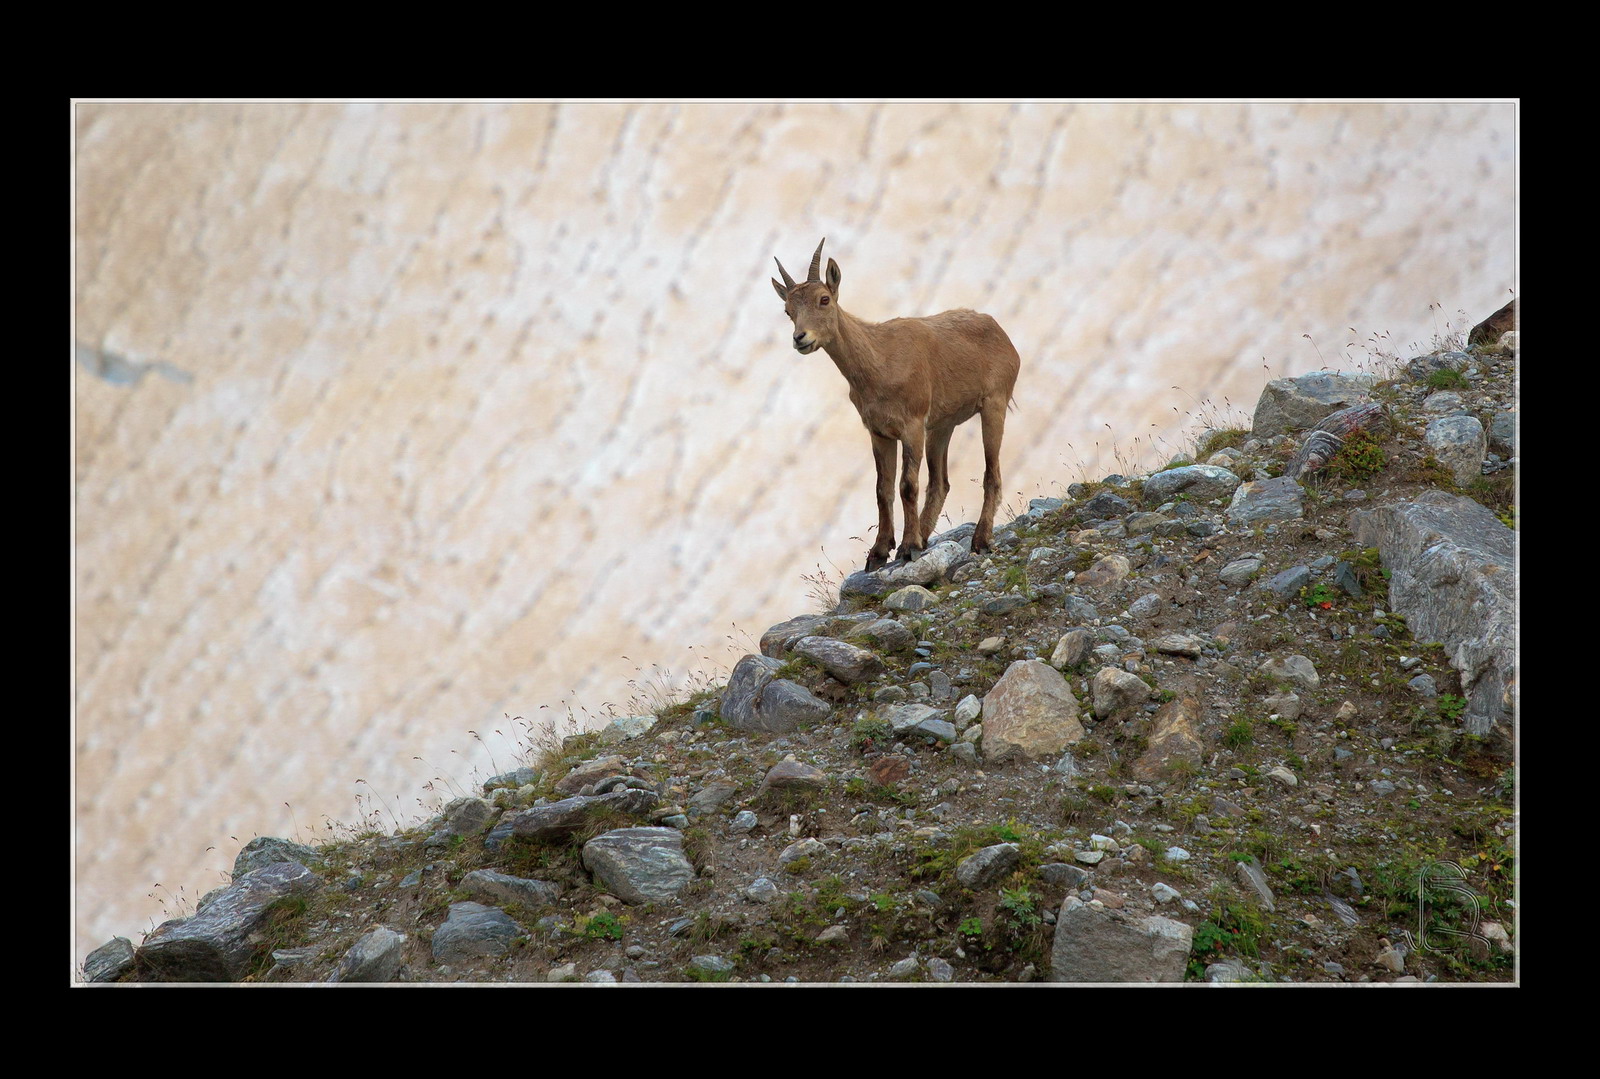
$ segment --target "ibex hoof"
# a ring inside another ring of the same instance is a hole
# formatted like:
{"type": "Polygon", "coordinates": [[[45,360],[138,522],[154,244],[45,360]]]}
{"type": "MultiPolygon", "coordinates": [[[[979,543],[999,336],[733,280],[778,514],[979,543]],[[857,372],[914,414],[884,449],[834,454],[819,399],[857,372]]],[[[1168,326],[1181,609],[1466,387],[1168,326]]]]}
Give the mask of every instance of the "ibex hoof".
{"type": "Polygon", "coordinates": [[[875,552],[871,552],[868,557],[865,569],[866,572],[871,573],[887,565],[889,560],[887,553],[881,554],[875,552]]]}

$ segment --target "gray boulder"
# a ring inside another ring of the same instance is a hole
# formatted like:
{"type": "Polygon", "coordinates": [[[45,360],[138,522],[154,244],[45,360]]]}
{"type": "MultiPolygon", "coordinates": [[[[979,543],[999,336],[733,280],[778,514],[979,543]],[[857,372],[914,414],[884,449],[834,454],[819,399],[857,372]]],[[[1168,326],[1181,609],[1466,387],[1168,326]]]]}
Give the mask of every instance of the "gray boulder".
{"type": "Polygon", "coordinates": [[[1475,500],[1431,490],[1411,502],[1352,513],[1351,525],[1360,543],[1378,548],[1384,566],[1390,570],[1389,607],[1404,616],[1415,639],[1442,642],[1460,675],[1468,702],[1462,721],[1468,732],[1482,737],[1494,729],[1510,731],[1515,693],[1517,636],[1515,534],[1475,500]]]}
{"type": "Polygon", "coordinates": [[[861,570],[852,573],[845,578],[840,587],[841,600],[847,597],[857,596],[874,598],[884,596],[901,586],[884,578],[881,570],[872,572],[861,570]]]}
{"type": "Polygon", "coordinates": [[[1425,430],[1424,442],[1439,462],[1450,471],[1457,486],[1464,486],[1481,475],[1481,468],[1488,446],[1488,438],[1480,421],[1475,417],[1463,415],[1450,415],[1432,421],[1425,430]]]}
{"type": "Polygon", "coordinates": [[[1303,517],[1303,490],[1297,481],[1285,475],[1241,484],[1235,491],[1226,515],[1230,524],[1247,527],[1271,522],[1295,520],[1303,517]]]}
{"type": "Polygon", "coordinates": [[[1205,501],[1229,496],[1240,485],[1240,478],[1227,469],[1212,465],[1187,465],[1156,473],[1145,481],[1142,497],[1145,505],[1158,505],[1182,494],[1195,501],[1205,501]]]}
{"type": "Polygon", "coordinates": [[[1278,436],[1297,429],[1309,429],[1334,411],[1363,402],[1379,381],[1374,374],[1318,371],[1296,377],[1274,380],[1268,383],[1258,400],[1251,431],[1258,438],[1278,436]]]}
{"type": "Polygon", "coordinates": [[[1489,443],[1496,452],[1513,457],[1518,451],[1517,426],[1517,415],[1515,411],[1500,410],[1494,413],[1488,433],[1489,443]]]}
{"type": "Polygon", "coordinates": [[[515,903],[525,907],[536,908],[554,904],[560,895],[561,889],[556,883],[512,876],[491,870],[481,869],[467,873],[460,881],[460,889],[476,899],[491,900],[502,903],[515,903]]]}
{"type": "Polygon", "coordinates": [[[763,656],[747,655],[735,666],[721,700],[719,715],[735,729],[787,733],[806,723],[823,721],[831,714],[830,706],[798,684],[773,677],[778,662],[763,656]]]}
{"type": "Polygon", "coordinates": [[[941,710],[921,703],[907,703],[892,708],[883,717],[892,727],[896,735],[903,735],[927,721],[938,719],[943,714],[941,710]]]}
{"type": "Polygon", "coordinates": [[[241,980],[258,956],[260,944],[255,935],[278,903],[315,893],[322,883],[310,869],[297,862],[284,862],[251,871],[218,893],[193,917],[170,920],[157,928],[136,952],[139,967],[148,981],[212,982],[241,980]]]}
{"type": "Polygon", "coordinates": [[[1311,583],[1311,571],[1309,567],[1301,565],[1283,571],[1267,579],[1258,582],[1253,586],[1257,589],[1268,592],[1281,601],[1292,601],[1297,599],[1302,589],[1311,583]]]}
{"type": "Polygon", "coordinates": [[[804,637],[822,634],[834,620],[832,616],[822,615],[802,615],[785,621],[770,628],[761,636],[759,644],[760,652],[764,655],[781,661],[797,641],[804,637]]]}
{"type": "Polygon", "coordinates": [[[715,782],[708,785],[690,797],[687,807],[688,816],[697,817],[714,813],[738,793],[739,788],[735,784],[715,782]]]}
{"type": "Polygon", "coordinates": [[[85,980],[92,983],[113,982],[135,967],[135,951],[130,941],[123,937],[115,937],[89,954],[86,958],[83,971],[85,980]]]}
{"type": "Polygon", "coordinates": [[[695,876],[693,867],[684,854],[682,833],[670,828],[638,827],[613,830],[596,837],[583,846],[582,863],[595,877],[597,884],[630,904],[672,901],[695,876]]]}
{"type": "Polygon", "coordinates": [[[1075,666],[1087,658],[1092,642],[1088,631],[1082,628],[1073,628],[1063,634],[1052,653],[1050,660],[1051,665],[1059,669],[1075,666]]]}
{"type": "Polygon", "coordinates": [[[851,684],[868,680],[883,672],[883,663],[873,651],[837,639],[819,636],[807,636],[796,641],[792,649],[794,653],[811,660],[840,682],[851,684]]]}
{"type": "Polygon", "coordinates": [[[469,796],[452,800],[441,811],[444,832],[449,835],[457,835],[466,836],[475,834],[483,829],[494,811],[493,805],[482,799],[469,796]]]}
{"type": "Polygon", "coordinates": [[[866,640],[879,650],[890,653],[910,651],[915,645],[916,639],[911,630],[894,619],[880,618],[873,621],[857,625],[845,633],[846,638],[866,640]]]}
{"type": "Polygon", "coordinates": [[[962,886],[972,890],[981,889],[1001,880],[1013,872],[1020,863],[1020,848],[1014,843],[1001,843],[982,848],[960,862],[955,869],[955,876],[962,886]]]}
{"type": "Polygon", "coordinates": [[[488,956],[497,956],[509,951],[514,941],[525,933],[502,909],[464,900],[451,904],[446,921],[435,931],[431,944],[433,958],[442,964],[488,956]]]}
{"type": "Polygon", "coordinates": [[[1312,661],[1303,655],[1292,654],[1285,656],[1271,656],[1262,662],[1258,670],[1276,683],[1286,683],[1291,686],[1309,691],[1317,689],[1321,683],[1321,679],[1312,661]]]}
{"type": "Polygon", "coordinates": [[[887,567],[879,572],[885,580],[897,586],[910,584],[927,585],[946,577],[953,568],[970,559],[969,546],[965,549],[959,542],[943,541],[933,544],[916,560],[899,565],[887,567]]]}
{"type": "Polygon", "coordinates": [[[1248,862],[1234,862],[1237,876],[1246,893],[1254,896],[1261,906],[1270,913],[1276,911],[1275,897],[1267,881],[1265,873],[1258,860],[1252,855],[1248,862]]]}
{"type": "Polygon", "coordinates": [[[376,926],[363,935],[346,953],[337,969],[329,978],[329,982],[368,983],[386,983],[394,980],[404,962],[406,936],[384,926],[376,926]]]}
{"type": "Polygon", "coordinates": [[[309,846],[281,838],[266,836],[257,836],[247,842],[236,857],[232,872],[232,878],[235,882],[245,875],[266,866],[287,862],[296,862],[307,867],[320,868],[326,864],[319,852],[309,846]]]}
{"type": "Polygon", "coordinates": [[[897,589],[884,600],[884,604],[888,609],[900,611],[921,611],[937,605],[939,601],[938,595],[919,585],[911,584],[897,589]]]}
{"type": "Polygon", "coordinates": [[[1193,929],[1185,923],[1157,916],[1140,919],[1111,909],[1098,910],[1069,895],[1058,913],[1051,958],[1051,982],[1182,982],[1192,942],[1193,929]]]}
{"type": "Polygon", "coordinates": [[[603,744],[614,745],[643,736],[657,725],[658,719],[655,715],[619,716],[599,732],[598,740],[603,744]]]}

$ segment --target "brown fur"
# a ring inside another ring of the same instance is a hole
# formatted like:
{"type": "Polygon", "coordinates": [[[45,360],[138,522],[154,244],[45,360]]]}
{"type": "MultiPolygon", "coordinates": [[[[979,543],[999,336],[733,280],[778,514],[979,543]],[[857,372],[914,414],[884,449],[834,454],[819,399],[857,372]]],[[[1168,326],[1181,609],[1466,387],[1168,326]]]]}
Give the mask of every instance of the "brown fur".
{"type": "Polygon", "coordinates": [[[991,316],[960,308],[927,317],[897,318],[881,323],[869,323],[844,312],[837,303],[841,275],[835,260],[828,259],[826,279],[819,277],[820,243],[805,282],[796,284],[778,263],[784,283],[772,282],[794,324],[794,347],[804,355],[823,348],[849,383],[849,395],[871,437],[877,476],[878,531],[865,567],[870,571],[887,564],[894,537],[895,445],[901,445],[900,497],[905,526],[897,557],[903,559],[926,548],[948,493],[947,449],[955,426],[978,414],[982,419],[985,465],[983,507],[971,547],[976,555],[990,549],[1001,484],[999,460],[1006,411],[1020,366],[1018,354],[1004,331],[991,316]],[[928,465],[928,489],[920,514],[917,510],[917,485],[924,455],[928,465]]]}
{"type": "Polygon", "coordinates": [[[1516,312],[1516,299],[1514,298],[1499,310],[1471,330],[1468,339],[1468,346],[1496,343],[1502,334],[1515,328],[1516,312]]]}

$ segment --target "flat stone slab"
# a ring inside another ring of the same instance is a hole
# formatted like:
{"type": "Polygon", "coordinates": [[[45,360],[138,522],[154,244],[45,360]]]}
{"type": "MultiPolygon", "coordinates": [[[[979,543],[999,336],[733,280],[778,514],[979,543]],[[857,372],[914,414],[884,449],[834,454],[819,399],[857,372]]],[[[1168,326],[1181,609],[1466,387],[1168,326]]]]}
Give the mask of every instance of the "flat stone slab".
{"type": "Polygon", "coordinates": [[[1193,928],[1182,922],[1157,916],[1139,919],[1115,910],[1098,910],[1069,895],[1058,914],[1052,951],[1051,982],[1182,982],[1192,942],[1193,928]]]}
{"type": "Polygon", "coordinates": [[[673,901],[684,886],[695,878],[695,870],[684,854],[682,833],[673,828],[639,827],[613,830],[596,837],[584,845],[582,859],[584,866],[596,877],[596,883],[629,904],[673,901]]]}
{"type": "Polygon", "coordinates": [[[624,787],[601,795],[576,796],[543,806],[537,806],[506,815],[502,822],[501,830],[509,824],[509,833],[523,838],[544,840],[572,834],[582,828],[595,810],[606,809],[637,815],[646,813],[660,801],[655,792],[624,787]]]}

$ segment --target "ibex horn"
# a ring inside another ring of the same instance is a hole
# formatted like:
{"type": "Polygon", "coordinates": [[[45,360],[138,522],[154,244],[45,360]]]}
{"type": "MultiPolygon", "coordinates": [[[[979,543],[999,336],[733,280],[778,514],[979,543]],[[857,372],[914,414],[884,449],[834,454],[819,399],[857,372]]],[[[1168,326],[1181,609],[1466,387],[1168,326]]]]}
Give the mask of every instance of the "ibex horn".
{"type": "Polygon", "coordinates": [[[775,258],[775,262],[777,263],[779,272],[783,280],[786,289],[792,290],[795,284],[793,280],[782,266],[781,262],[775,258]]]}
{"type": "Polygon", "coordinates": [[[815,282],[820,281],[819,270],[820,272],[820,259],[825,239],[825,237],[817,248],[810,265],[808,273],[808,282],[815,282]]]}

